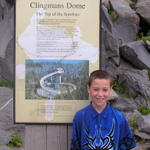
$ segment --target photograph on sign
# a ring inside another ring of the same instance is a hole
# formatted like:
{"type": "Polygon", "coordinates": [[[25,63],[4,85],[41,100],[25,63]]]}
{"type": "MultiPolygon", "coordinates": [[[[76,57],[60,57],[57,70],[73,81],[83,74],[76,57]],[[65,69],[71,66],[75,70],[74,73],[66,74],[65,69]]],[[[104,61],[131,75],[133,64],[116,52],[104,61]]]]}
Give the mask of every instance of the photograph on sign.
{"type": "Polygon", "coordinates": [[[68,0],[70,1],[62,0],[41,0],[33,1],[27,0],[25,1],[17,0],[15,10],[15,90],[14,94],[15,104],[15,123],[71,123],[75,112],[85,106],[89,103],[89,96],[86,89],[89,75],[93,70],[99,69],[100,55],[100,1],[98,0],[93,1],[87,0],[82,1],[80,0],[68,0]]]}
{"type": "Polygon", "coordinates": [[[86,100],[88,99],[88,95],[86,91],[85,92],[86,82],[88,77],[89,69],[89,65],[88,61],[78,60],[63,60],[59,62],[58,60],[26,60],[26,66],[25,89],[25,98],[28,100],[42,99],[49,100],[86,100]]]}

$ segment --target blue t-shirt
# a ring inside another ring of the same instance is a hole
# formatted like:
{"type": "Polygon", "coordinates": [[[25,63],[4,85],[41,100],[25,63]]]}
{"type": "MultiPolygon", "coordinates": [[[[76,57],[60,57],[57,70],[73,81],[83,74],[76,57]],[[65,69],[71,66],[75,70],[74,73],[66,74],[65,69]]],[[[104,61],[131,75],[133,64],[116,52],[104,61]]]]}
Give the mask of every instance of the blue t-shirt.
{"type": "Polygon", "coordinates": [[[136,145],[133,138],[133,135],[130,130],[127,122],[123,114],[119,111],[113,108],[109,105],[108,104],[102,112],[103,113],[99,113],[93,108],[92,104],[91,104],[76,113],[73,120],[73,127],[71,145],[71,150],[129,150],[135,147],[136,145]]]}

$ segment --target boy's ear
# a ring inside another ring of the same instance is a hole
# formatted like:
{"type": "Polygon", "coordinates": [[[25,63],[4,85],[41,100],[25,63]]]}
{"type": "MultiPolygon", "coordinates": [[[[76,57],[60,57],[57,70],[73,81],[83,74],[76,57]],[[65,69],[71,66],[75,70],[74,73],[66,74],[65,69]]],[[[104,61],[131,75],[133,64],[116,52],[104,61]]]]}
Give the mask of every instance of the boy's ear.
{"type": "Polygon", "coordinates": [[[113,90],[111,85],[111,87],[110,91],[111,89],[110,93],[112,94],[113,90]]]}
{"type": "Polygon", "coordinates": [[[108,100],[109,100],[113,99],[118,98],[118,94],[112,89],[111,90],[110,96],[108,100]]]}
{"type": "Polygon", "coordinates": [[[112,90],[112,85],[111,88],[111,93],[113,89],[112,90]]]}

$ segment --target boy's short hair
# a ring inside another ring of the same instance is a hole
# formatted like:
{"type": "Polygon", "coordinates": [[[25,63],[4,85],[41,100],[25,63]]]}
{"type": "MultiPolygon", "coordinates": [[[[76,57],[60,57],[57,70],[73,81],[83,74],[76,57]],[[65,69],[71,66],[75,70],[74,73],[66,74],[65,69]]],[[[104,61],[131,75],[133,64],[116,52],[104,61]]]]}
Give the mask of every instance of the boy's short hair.
{"type": "Polygon", "coordinates": [[[103,70],[97,70],[93,71],[90,75],[88,83],[89,88],[90,87],[93,80],[98,79],[106,79],[110,80],[110,86],[112,86],[113,82],[113,77],[107,72],[103,70]]]}

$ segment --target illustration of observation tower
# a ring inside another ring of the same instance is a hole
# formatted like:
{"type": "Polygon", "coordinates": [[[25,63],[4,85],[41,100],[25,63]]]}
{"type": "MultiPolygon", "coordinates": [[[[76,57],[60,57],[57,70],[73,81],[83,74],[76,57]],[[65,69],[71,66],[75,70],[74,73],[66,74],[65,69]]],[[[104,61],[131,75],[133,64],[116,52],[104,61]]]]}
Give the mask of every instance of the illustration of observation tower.
{"type": "Polygon", "coordinates": [[[76,89],[76,86],[74,84],[70,83],[66,83],[62,82],[62,74],[64,74],[64,72],[63,68],[57,68],[56,71],[50,73],[44,76],[40,79],[40,86],[42,87],[37,89],[37,93],[39,96],[44,97],[50,99],[54,99],[55,96],[60,95],[66,93],[64,94],[70,93],[76,89]]]}

